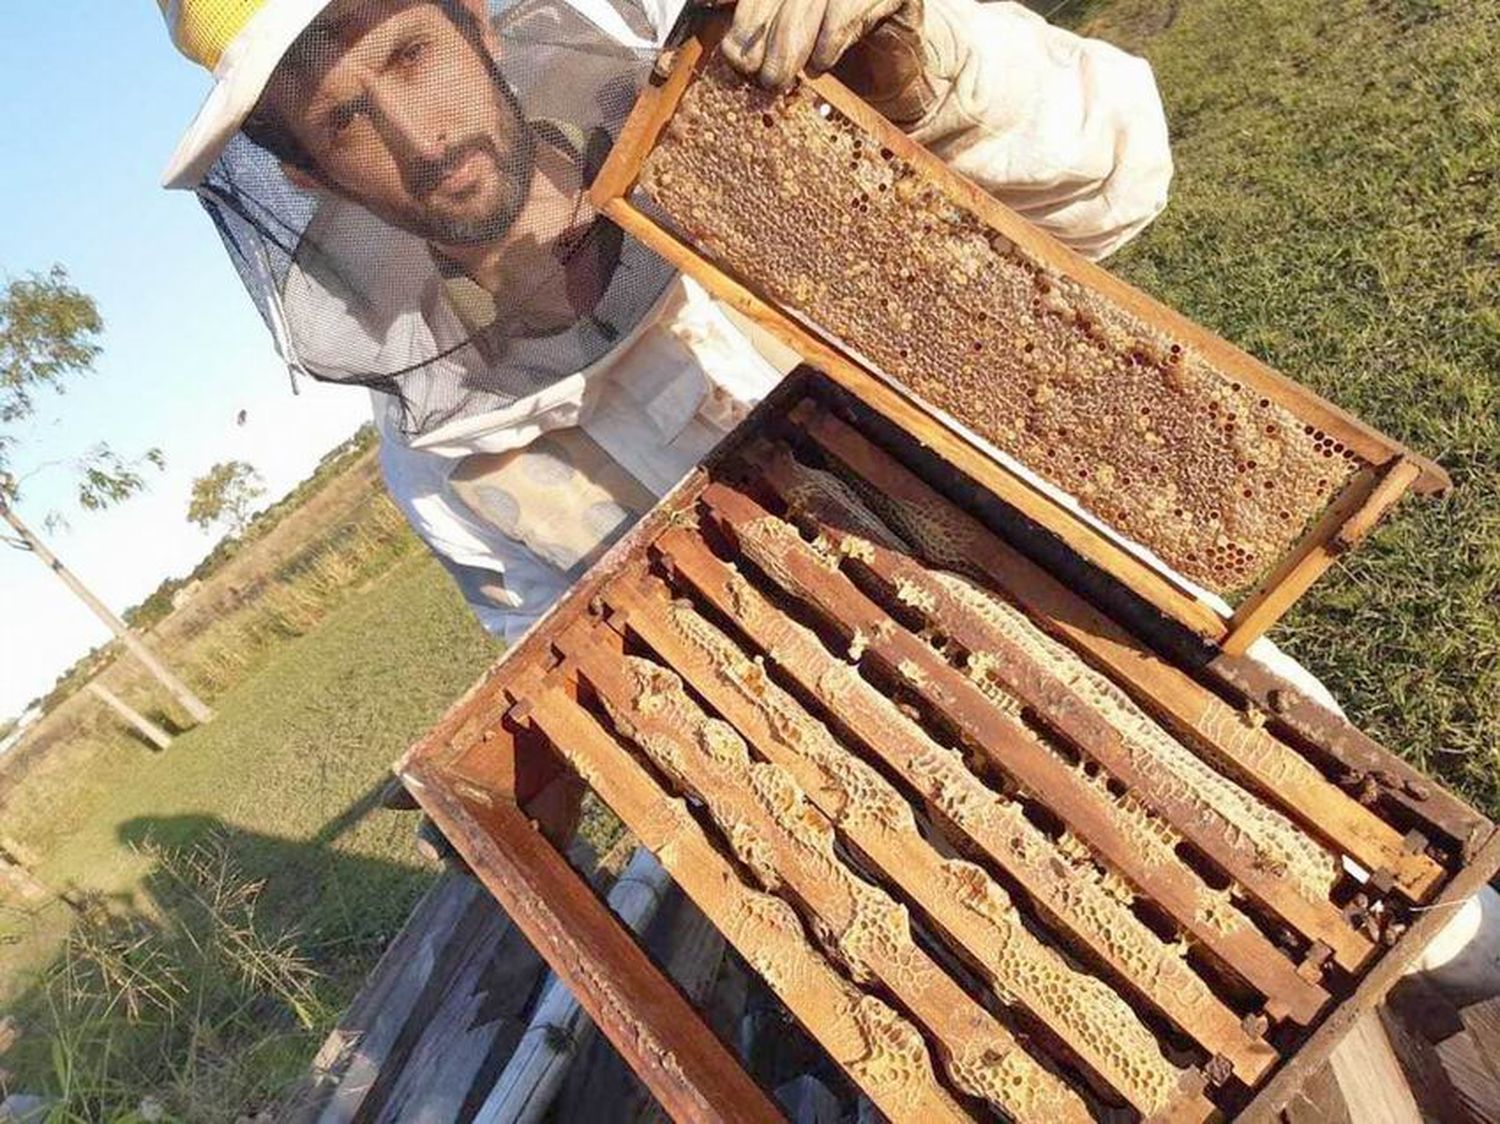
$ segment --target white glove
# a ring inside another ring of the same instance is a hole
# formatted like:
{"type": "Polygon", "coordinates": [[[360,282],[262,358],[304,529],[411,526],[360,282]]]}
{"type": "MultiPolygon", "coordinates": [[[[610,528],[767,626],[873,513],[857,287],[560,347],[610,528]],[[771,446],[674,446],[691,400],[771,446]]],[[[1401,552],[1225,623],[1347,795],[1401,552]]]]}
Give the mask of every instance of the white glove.
{"type": "Polygon", "coordinates": [[[767,88],[786,89],[803,70],[815,74],[833,69],[857,43],[861,45],[856,92],[887,102],[921,77],[923,0],[738,0],[733,25],[723,41],[723,53],[732,65],[767,88]]]}

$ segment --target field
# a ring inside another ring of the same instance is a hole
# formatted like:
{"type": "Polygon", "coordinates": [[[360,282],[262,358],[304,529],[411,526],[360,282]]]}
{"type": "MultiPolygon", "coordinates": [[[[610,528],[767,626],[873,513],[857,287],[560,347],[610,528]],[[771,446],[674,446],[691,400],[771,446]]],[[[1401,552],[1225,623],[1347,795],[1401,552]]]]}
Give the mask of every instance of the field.
{"type": "MultiPolygon", "coordinates": [[[[433,875],[414,850],[415,819],[378,806],[393,760],[497,654],[448,581],[382,494],[372,458],[366,454],[351,463],[207,580],[192,602],[155,629],[151,641],[218,711],[212,723],[180,734],[168,752],[155,752],[84,695],[70,698],[33,731],[0,778],[4,833],[40,855],[36,878],[66,896],[37,907],[0,906],[0,985],[23,1035],[0,1061],[12,1074],[5,1087],[60,1092],[78,1119],[110,1119],[150,1094],[187,1120],[209,1120],[272,1103],[300,1078],[313,1051],[433,875]]],[[[170,726],[182,718],[155,708],[161,695],[123,660],[103,673],[114,689],[170,726]]]]}
{"type": "Polygon", "coordinates": [[[1251,4],[1120,0],[1069,13],[1103,36],[1140,49],[1155,66],[1171,124],[1178,172],[1169,210],[1114,266],[1139,285],[1445,465],[1456,485],[1444,502],[1412,501],[1305,600],[1274,636],[1323,677],[1359,725],[1448,782],[1493,816],[1500,813],[1500,108],[1493,93],[1500,66],[1500,8],[1440,0],[1352,0],[1314,4],[1269,0],[1251,4]]]}
{"type": "MultiPolygon", "coordinates": [[[[365,459],[354,464],[208,582],[191,605],[158,628],[155,643],[218,708],[218,718],[156,755],[79,697],[63,704],[29,740],[46,749],[0,775],[0,829],[42,854],[38,877],[83,904],[0,914],[0,971],[24,1035],[2,1058],[10,1087],[63,1092],[76,1119],[111,1119],[151,1095],[182,1120],[230,1119],[276,1104],[430,875],[411,850],[412,819],[375,806],[390,762],[497,653],[470,620],[442,571],[401,527],[365,459]]],[[[1500,109],[1500,15],[1494,7],[1427,0],[1235,1],[1081,0],[1053,15],[1145,54],[1155,66],[1172,125],[1178,173],[1170,209],[1114,266],[1129,278],[1444,464],[1457,486],[1444,501],[1413,501],[1311,595],[1275,635],[1326,679],[1359,723],[1500,816],[1500,109]]],[[[151,696],[122,664],[105,673],[121,693],[142,702],[151,696]]]]}

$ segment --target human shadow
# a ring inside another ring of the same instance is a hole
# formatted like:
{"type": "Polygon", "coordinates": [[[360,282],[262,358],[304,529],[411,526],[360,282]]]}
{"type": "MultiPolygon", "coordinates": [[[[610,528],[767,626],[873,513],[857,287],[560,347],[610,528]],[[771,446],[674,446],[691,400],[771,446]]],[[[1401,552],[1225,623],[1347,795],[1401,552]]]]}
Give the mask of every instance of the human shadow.
{"type": "Polygon", "coordinates": [[[437,873],[412,850],[410,862],[362,854],[342,840],[352,827],[377,811],[384,783],[377,783],[306,841],[237,828],[209,815],[144,816],[120,825],[118,839],[151,863],[139,895],[77,893],[78,916],[55,959],[5,1008],[22,1031],[0,1070],[0,1101],[10,1092],[39,1093],[80,1119],[114,1119],[143,1113],[142,1103],[154,1099],[173,1118],[209,1121],[271,1113],[303,1079],[308,1061],[437,873]]]}

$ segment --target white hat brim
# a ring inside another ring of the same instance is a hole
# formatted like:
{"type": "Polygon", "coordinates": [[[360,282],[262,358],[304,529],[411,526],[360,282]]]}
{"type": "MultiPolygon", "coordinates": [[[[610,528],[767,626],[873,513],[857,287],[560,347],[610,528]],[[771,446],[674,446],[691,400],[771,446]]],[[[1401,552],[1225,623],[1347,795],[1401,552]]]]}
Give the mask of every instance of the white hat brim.
{"type": "Polygon", "coordinates": [[[254,107],[287,50],[331,0],[267,0],[226,49],[214,71],[215,82],[212,90],[180,141],[163,176],[163,186],[170,189],[195,189],[254,107]]]}

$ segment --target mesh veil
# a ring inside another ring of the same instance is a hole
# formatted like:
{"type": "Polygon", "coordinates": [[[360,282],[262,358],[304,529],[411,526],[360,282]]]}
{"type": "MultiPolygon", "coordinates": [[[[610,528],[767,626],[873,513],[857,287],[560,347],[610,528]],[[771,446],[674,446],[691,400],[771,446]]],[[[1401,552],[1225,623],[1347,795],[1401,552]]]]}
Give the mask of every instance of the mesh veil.
{"type": "MultiPolygon", "coordinates": [[[[599,360],[646,318],[675,274],[671,266],[590,209],[586,191],[655,64],[655,52],[623,45],[561,0],[489,0],[487,16],[480,0],[334,0],[287,53],[243,130],[228,144],[198,192],[287,362],[317,379],[383,391],[409,437],[512,405],[599,360]]],[[[649,35],[646,17],[627,0],[611,1],[634,30],[649,35]]]]}

